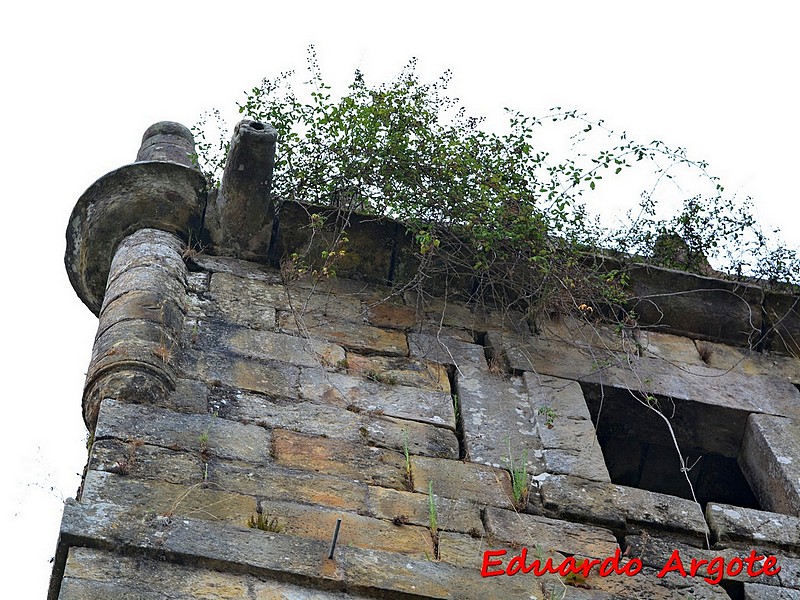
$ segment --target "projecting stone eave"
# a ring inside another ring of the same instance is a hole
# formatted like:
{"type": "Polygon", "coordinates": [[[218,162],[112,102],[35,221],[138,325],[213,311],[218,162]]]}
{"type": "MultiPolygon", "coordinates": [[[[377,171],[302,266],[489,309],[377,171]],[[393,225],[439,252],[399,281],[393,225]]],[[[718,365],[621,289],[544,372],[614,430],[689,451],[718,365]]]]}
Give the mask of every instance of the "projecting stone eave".
{"type": "Polygon", "coordinates": [[[95,315],[99,314],[103,299],[112,258],[118,242],[139,229],[152,228],[176,234],[186,242],[199,237],[207,198],[207,182],[198,170],[178,163],[162,161],[145,161],[123,166],[103,176],[88,188],[77,202],[71,214],[66,234],[65,265],[71,284],[82,301],[95,315]]]}

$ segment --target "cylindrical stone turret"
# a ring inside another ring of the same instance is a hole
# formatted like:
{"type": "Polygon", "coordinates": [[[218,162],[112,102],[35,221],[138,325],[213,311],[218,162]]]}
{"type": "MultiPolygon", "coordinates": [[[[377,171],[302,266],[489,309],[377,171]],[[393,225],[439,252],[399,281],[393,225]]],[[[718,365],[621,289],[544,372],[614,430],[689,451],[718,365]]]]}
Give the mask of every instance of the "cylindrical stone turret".
{"type": "Polygon", "coordinates": [[[152,228],[178,235],[185,242],[199,239],[207,195],[205,178],[195,165],[193,136],[187,128],[177,123],[161,121],[147,129],[135,163],[120,168],[104,176],[87,189],[74,208],[68,225],[65,264],[71,282],[79,297],[97,315],[103,302],[110,265],[116,247],[122,239],[143,228],[152,228]]]}

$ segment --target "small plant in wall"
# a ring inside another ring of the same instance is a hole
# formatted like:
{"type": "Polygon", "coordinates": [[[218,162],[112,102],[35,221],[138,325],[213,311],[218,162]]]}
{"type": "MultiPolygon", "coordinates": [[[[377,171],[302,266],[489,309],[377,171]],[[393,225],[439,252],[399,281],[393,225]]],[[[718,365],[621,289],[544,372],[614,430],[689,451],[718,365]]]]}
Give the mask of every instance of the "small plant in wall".
{"type": "Polygon", "coordinates": [[[411,462],[408,445],[408,432],[404,428],[403,433],[403,447],[405,463],[404,464],[405,469],[404,472],[404,481],[408,491],[413,491],[414,487],[413,482],[413,474],[411,462]]]}
{"type": "Polygon", "coordinates": [[[556,411],[550,406],[543,406],[538,409],[538,415],[544,417],[545,426],[550,429],[552,429],[557,415],[556,411]]]}
{"type": "Polygon", "coordinates": [[[521,509],[525,507],[528,498],[530,478],[527,472],[527,450],[523,450],[521,460],[515,461],[509,437],[508,442],[508,463],[511,479],[513,500],[516,508],[521,509]]]}
{"type": "Polygon", "coordinates": [[[439,561],[439,538],[438,517],[438,513],[435,501],[435,497],[433,491],[433,482],[429,480],[428,501],[429,523],[430,532],[434,547],[434,559],[439,561]]]}
{"type": "Polygon", "coordinates": [[[203,430],[198,437],[198,441],[200,449],[201,454],[205,455],[209,455],[209,448],[210,434],[211,428],[219,413],[215,412],[210,415],[209,422],[203,430]]]}
{"type": "Polygon", "coordinates": [[[258,512],[254,515],[252,515],[248,518],[247,525],[250,528],[258,529],[264,531],[276,533],[281,533],[284,528],[279,522],[276,517],[269,518],[271,517],[269,515],[258,512]]]}

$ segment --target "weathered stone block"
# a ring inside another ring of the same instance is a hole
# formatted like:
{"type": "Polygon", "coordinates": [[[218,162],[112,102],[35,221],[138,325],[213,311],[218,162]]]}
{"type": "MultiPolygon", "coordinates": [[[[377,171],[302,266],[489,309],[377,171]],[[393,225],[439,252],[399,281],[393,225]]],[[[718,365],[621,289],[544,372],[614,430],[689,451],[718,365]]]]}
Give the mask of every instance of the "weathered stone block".
{"type": "Polygon", "coordinates": [[[471,376],[455,375],[458,406],[463,424],[464,443],[469,460],[501,468],[510,468],[512,459],[518,467],[526,456],[528,472],[535,474],[544,470],[540,458],[541,447],[524,384],[520,377],[492,375],[478,371],[471,376]]]}
{"type": "Polygon", "coordinates": [[[204,294],[209,291],[208,290],[210,279],[210,274],[206,272],[188,272],[186,277],[187,291],[197,295],[204,294]]]}
{"type": "Polygon", "coordinates": [[[464,374],[468,375],[476,371],[488,374],[488,366],[483,347],[451,336],[422,333],[409,333],[408,339],[410,355],[415,358],[426,360],[445,365],[453,365],[464,374]]]}
{"type": "Polygon", "coordinates": [[[610,478],[596,434],[581,388],[576,382],[540,375],[530,372],[524,372],[523,376],[543,450],[544,470],[551,473],[570,475],[587,479],[610,482],[610,478]]]}
{"type": "Polygon", "coordinates": [[[764,298],[764,314],[769,326],[765,347],[795,357],[800,356],[800,300],[798,296],[766,291],[764,298]]]}
{"type": "Polygon", "coordinates": [[[293,365],[278,361],[261,361],[210,351],[202,353],[193,350],[182,353],[180,368],[186,377],[196,377],[212,388],[227,386],[264,394],[272,398],[297,398],[297,385],[300,368],[293,365]]]}
{"type": "Polygon", "coordinates": [[[485,511],[485,522],[487,533],[495,538],[509,543],[513,546],[520,545],[531,549],[537,546],[561,553],[602,559],[614,555],[619,546],[614,535],[611,531],[599,527],[565,522],[544,517],[487,507],[485,511]]]}
{"type": "Polygon", "coordinates": [[[586,479],[607,482],[611,482],[599,446],[584,441],[580,443],[588,443],[584,447],[557,449],[544,449],[543,454],[544,470],[550,473],[569,475],[586,479]]]}
{"type": "Polygon", "coordinates": [[[270,278],[263,279],[239,276],[226,272],[213,272],[210,277],[209,290],[209,297],[214,303],[221,318],[240,325],[248,325],[247,321],[252,321],[257,325],[265,319],[262,313],[266,313],[271,308],[274,316],[275,309],[288,309],[290,305],[286,289],[282,284],[273,282],[270,278]]]}
{"type": "Polygon", "coordinates": [[[269,265],[245,261],[236,258],[199,253],[193,253],[188,258],[189,263],[211,273],[225,273],[242,278],[257,280],[270,284],[279,285],[283,283],[280,270],[269,265]]]}
{"type": "Polygon", "coordinates": [[[305,398],[338,405],[343,408],[351,407],[365,412],[424,422],[455,429],[455,419],[453,403],[450,394],[395,384],[380,383],[337,373],[326,372],[320,369],[310,369],[301,370],[299,387],[301,395],[305,398]]]}
{"type": "Polygon", "coordinates": [[[759,352],[745,348],[737,347],[705,341],[697,341],[696,346],[706,357],[707,364],[714,368],[746,375],[767,375],[785,378],[795,385],[800,385],[800,360],[794,356],[785,356],[777,353],[759,352]]]}
{"type": "Polygon", "coordinates": [[[800,600],[800,590],[785,588],[780,588],[768,585],[746,583],[744,586],[744,600],[800,600]]]}
{"type": "Polygon", "coordinates": [[[800,428],[795,420],[769,415],[752,414],[748,419],[741,450],[738,460],[741,469],[759,500],[762,507],[768,510],[793,515],[800,515],[800,455],[800,428]]]}
{"type": "Polygon", "coordinates": [[[115,285],[115,278],[125,272],[144,267],[153,269],[163,275],[169,274],[171,278],[181,281],[185,280],[187,269],[182,257],[187,246],[184,241],[178,237],[156,228],[139,229],[126,238],[115,248],[111,262],[108,287],[115,285]]]}
{"type": "MultiPolygon", "coordinates": [[[[426,527],[430,527],[429,497],[425,494],[415,493],[369,485],[366,504],[367,514],[371,516],[393,521],[405,522],[426,527]]],[[[478,535],[482,535],[484,531],[479,505],[467,499],[453,499],[436,495],[435,502],[437,513],[437,526],[440,531],[453,531],[478,535]]]]}
{"type": "Polygon", "coordinates": [[[423,388],[450,394],[451,393],[449,377],[446,369],[441,365],[434,362],[405,357],[369,356],[348,352],[346,356],[347,372],[353,375],[358,375],[378,382],[423,388]]]}
{"type": "Polygon", "coordinates": [[[512,509],[514,502],[510,476],[507,471],[480,464],[427,457],[417,456],[411,458],[414,491],[429,494],[429,484],[432,484],[433,495],[456,499],[465,499],[484,504],[512,509]]]}
{"type": "Polygon", "coordinates": [[[364,443],[405,452],[406,446],[410,454],[415,454],[434,457],[455,459],[459,458],[459,444],[454,432],[449,429],[418,422],[384,416],[378,416],[368,419],[358,430],[363,439],[364,443]]]}
{"type": "Polygon", "coordinates": [[[278,325],[282,330],[292,333],[300,332],[313,338],[324,339],[342,346],[351,351],[368,354],[378,354],[394,356],[408,356],[409,351],[405,333],[390,329],[382,329],[368,325],[335,320],[310,312],[297,317],[293,313],[280,312],[278,316],[278,325]]]}
{"type": "MultiPolygon", "coordinates": [[[[687,365],[680,370],[663,360],[558,344],[535,338],[528,338],[527,343],[509,343],[504,349],[511,367],[517,371],[525,371],[627,390],[639,390],[651,394],[747,412],[759,412],[789,416],[800,415],[800,392],[785,379],[769,376],[747,376],[703,366],[687,365]]],[[[704,447],[703,443],[694,446],[704,447]]]]}
{"type": "Polygon", "coordinates": [[[708,531],[702,510],[699,506],[691,501],[634,488],[558,475],[549,475],[539,477],[539,487],[544,507],[552,516],[576,521],[596,524],[630,533],[645,531],[661,532],[674,531],[677,538],[683,538],[693,543],[700,543],[708,531]]]}
{"type": "Polygon", "coordinates": [[[125,557],[115,553],[87,548],[75,547],[70,549],[59,600],[98,600],[110,598],[129,600],[165,600],[167,593],[172,600],[210,599],[265,600],[343,600],[356,597],[351,594],[310,589],[293,584],[274,580],[265,580],[248,574],[224,572],[193,565],[183,565],[171,562],[138,556],[134,558],[125,557]]]}
{"type": "Polygon", "coordinates": [[[95,504],[112,503],[124,508],[130,515],[142,519],[157,519],[168,520],[189,517],[233,524],[243,527],[247,525],[248,518],[256,513],[256,498],[220,489],[214,484],[203,481],[201,472],[193,485],[184,485],[155,480],[141,480],[106,472],[90,470],[85,478],[81,498],[82,502],[95,504]]]}
{"type": "Polygon", "coordinates": [[[630,285],[634,298],[630,304],[640,326],[648,328],[659,328],[665,332],[745,346],[758,339],[761,330],[763,290],[759,287],[736,282],[730,282],[677,271],[649,266],[640,266],[629,271],[630,285]]]}
{"type": "Polygon", "coordinates": [[[280,361],[299,366],[336,368],[345,362],[345,353],[341,346],[314,339],[300,337],[269,331],[261,331],[239,327],[226,327],[213,324],[210,328],[202,329],[198,337],[197,350],[222,350],[236,355],[263,361],[280,361]]]}
{"type": "Polygon", "coordinates": [[[629,327],[617,327],[594,321],[590,321],[566,315],[544,321],[538,325],[536,333],[537,337],[568,345],[573,345],[584,348],[594,348],[617,352],[636,351],[635,330],[629,327]]]}
{"type": "Polygon", "coordinates": [[[185,306],[181,305],[173,298],[149,290],[147,291],[132,291],[117,297],[112,301],[104,306],[101,312],[98,328],[98,336],[117,323],[130,320],[138,320],[147,321],[158,324],[163,327],[169,332],[179,332],[183,326],[185,306]]]}
{"type": "Polygon", "coordinates": [[[307,436],[284,430],[274,430],[272,434],[272,454],[278,464],[292,468],[315,471],[327,474],[350,478],[370,484],[402,490],[408,489],[404,455],[398,452],[361,445],[341,440],[312,436],[307,436]]]}
{"type": "Polygon", "coordinates": [[[546,426],[547,418],[552,415],[552,422],[554,426],[560,423],[562,419],[579,419],[590,420],[590,415],[580,386],[577,382],[543,375],[525,370],[522,375],[534,413],[537,417],[542,416],[546,426]]]}
{"type": "Polygon", "coordinates": [[[406,554],[422,559],[435,555],[433,541],[428,527],[409,524],[397,525],[391,522],[366,516],[288,502],[273,500],[262,500],[259,504],[263,514],[275,519],[283,534],[319,540],[323,542],[330,541],[338,518],[342,519],[339,541],[343,546],[352,546],[406,554]]]}
{"type": "Polygon", "coordinates": [[[95,440],[91,449],[89,463],[90,469],[120,474],[139,479],[158,479],[169,483],[185,485],[192,485],[203,479],[205,472],[205,462],[200,453],[172,450],[159,446],[144,443],[137,439],[128,441],[111,438],[95,440]]]}
{"type": "Polygon", "coordinates": [[[105,329],[95,340],[87,380],[91,380],[106,371],[133,366],[148,368],[173,383],[177,376],[177,366],[181,349],[177,339],[160,323],[142,320],[124,320],[105,329]]]}
{"type": "Polygon", "coordinates": [[[379,302],[368,305],[367,311],[367,318],[370,324],[377,327],[401,329],[406,331],[415,325],[417,318],[416,311],[412,308],[404,305],[398,302],[379,302]]]}
{"type": "Polygon", "coordinates": [[[701,366],[706,364],[703,360],[693,340],[684,337],[643,329],[635,331],[635,338],[639,345],[639,353],[644,356],[663,360],[669,363],[691,364],[701,366]]]}
{"type": "Polygon", "coordinates": [[[225,293],[218,293],[212,302],[206,302],[202,306],[204,320],[218,320],[258,330],[274,330],[277,326],[277,312],[275,308],[261,303],[250,302],[247,298],[234,293],[229,296],[225,293]]]}
{"type": "Polygon", "coordinates": [[[708,503],[706,510],[706,518],[716,544],[722,546],[732,545],[775,548],[782,552],[795,553],[800,552],[800,518],[793,516],[722,504],[708,503]]]}
{"type": "Polygon", "coordinates": [[[113,279],[109,279],[109,284],[105,294],[101,311],[109,305],[124,295],[135,291],[153,293],[159,298],[158,303],[166,298],[172,299],[183,309],[186,293],[186,282],[183,276],[185,272],[177,273],[162,268],[158,266],[145,264],[141,266],[137,266],[116,274],[112,271],[113,279]]]}
{"type": "Polygon", "coordinates": [[[209,415],[183,414],[156,407],[130,404],[109,399],[102,402],[94,439],[113,438],[121,440],[141,440],[146,443],[179,449],[201,452],[222,457],[256,463],[269,462],[270,434],[265,428],[252,425],[245,425],[209,415]]]}

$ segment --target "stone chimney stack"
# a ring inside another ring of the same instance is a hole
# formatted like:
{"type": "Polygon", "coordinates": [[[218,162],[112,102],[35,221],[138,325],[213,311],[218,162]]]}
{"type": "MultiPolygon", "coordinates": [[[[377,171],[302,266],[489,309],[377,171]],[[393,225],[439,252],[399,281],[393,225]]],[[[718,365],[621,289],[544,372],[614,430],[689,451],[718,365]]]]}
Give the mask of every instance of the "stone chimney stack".
{"type": "Polygon", "coordinates": [[[265,261],[270,247],[275,209],[270,195],[277,137],[277,132],[271,125],[245,119],[235,127],[220,188],[211,192],[206,217],[206,226],[217,252],[248,260],[265,261]]]}

